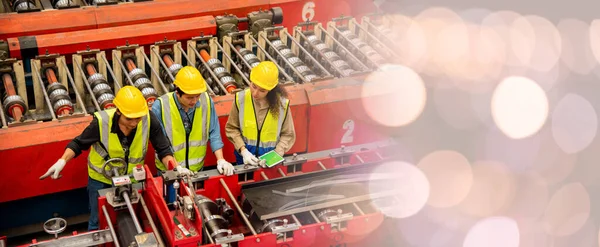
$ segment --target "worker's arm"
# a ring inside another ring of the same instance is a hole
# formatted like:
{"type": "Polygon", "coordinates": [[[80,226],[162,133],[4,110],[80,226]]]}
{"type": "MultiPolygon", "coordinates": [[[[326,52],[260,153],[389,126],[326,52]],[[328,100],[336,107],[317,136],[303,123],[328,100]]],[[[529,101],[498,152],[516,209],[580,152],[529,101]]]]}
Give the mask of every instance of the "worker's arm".
{"type": "Polygon", "coordinates": [[[160,122],[154,113],[150,111],[150,141],[156,152],[158,157],[164,164],[168,164],[170,160],[173,160],[173,153],[171,145],[163,130],[162,126],[160,122]]]}
{"type": "Polygon", "coordinates": [[[245,144],[243,140],[239,122],[239,111],[237,105],[234,100],[229,116],[226,125],[226,135],[229,140],[233,143],[235,150],[239,152],[241,148],[245,148],[245,144]]]}
{"type": "Polygon", "coordinates": [[[286,116],[282,125],[282,129],[280,134],[280,138],[276,146],[275,150],[278,154],[283,156],[285,152],[289,151],[295,142],[296,136],[291,110],[292,109],[288,109],[286,116]]]}
{"type": "Polygon", "coordinates": [[[72,140],[66,147],[64,152],[59,160],[53,165],[49,168],[45,174],[40,177],[41,180],[51,175],[53,179],[57,179],[60,177],[60,173],[64,168],[67,162],[81,154],[82,150],[87,150],[95,143],[100,142],[100,136],[97,118],[94,116],[92,121],[81,134],[72,140]]]}
{"type": "Polygon", "coordinates": [[[211,148],[216,156],[217,160],[224,159],[222,149],[224,145],[220,132],[220,126],[217,114],[214,106],[214,102],[209,97],[210,105],[210,112],[209,133],[209,137],[211,148]]]}

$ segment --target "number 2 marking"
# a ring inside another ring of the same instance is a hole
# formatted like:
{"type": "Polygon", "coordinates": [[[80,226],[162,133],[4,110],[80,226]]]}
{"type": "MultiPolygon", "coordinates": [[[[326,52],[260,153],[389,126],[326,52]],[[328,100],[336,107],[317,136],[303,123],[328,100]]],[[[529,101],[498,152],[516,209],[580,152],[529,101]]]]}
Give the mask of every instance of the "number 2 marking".
{"type": "Polygon", "coordinates": [[[355,125],[353,120],[349,119],[344,122],[343,127],[346,131],[343,136],[341,142],[341,144],[344,144],[353,142],[353,133],[355,125]]]}

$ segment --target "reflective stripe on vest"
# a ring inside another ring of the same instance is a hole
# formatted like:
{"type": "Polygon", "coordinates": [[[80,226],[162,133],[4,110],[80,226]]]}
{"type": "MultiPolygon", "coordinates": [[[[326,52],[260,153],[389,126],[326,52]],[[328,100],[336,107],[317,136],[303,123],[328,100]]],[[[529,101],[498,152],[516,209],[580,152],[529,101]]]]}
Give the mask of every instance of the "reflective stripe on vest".
{"type": "MultiPolygon", "coordinates": [[[[208,139],[208,127],[207,123],[210,123],[210,110],[209,97],[207,93],[200,94],[200,104],[195,110],[192,128],[187,142],[185,128],[179,110],[175,101],[175,93],[169,93],[159,98],[162,109],[162,122],[167,136],[173,146],[174,156],[178,164],[188,168],[193,171],[198,171],[203,167],[204,159],[206,154],[208,139]],[[186,150],[187,152],[187,165],[186,162],[186,150]]],[[[157,169],[164,171],[167,167],[160,162],[157,157],[156,161],[157,169]]]]}
{"type": "Polygon", "coordinates": [[[270,110],[268,112],[259,131],[258,123],[256,118],[254,106],[250,90],[247,89],[236,94],[236,101],[239,111],[239,122],[243,140],[248,145],[261,148],[275,148],[280,136],[282,126],[289,107],[289,100],[282,98],[283,106],[280,106],[278,116],[274,116],[270,110]],[[260,139],[257,137],[260,131],[260,139]]]}
{"type": "MultiPolygon", "coordinates": [[[[111,133],[113,119],[116,109],[112,109],[94,113],[98,121],[99,125],[100,141],[92,145],[88,158],[88,173],[91,178],[104,183],[111,184],[111,181],[102,175],[102,166],[107,159],[114,158],[125,158],[125,151],[122,146],[117,133],[111,133]]],[[[129,150],[128,165],[127,174],[131,173],[133,169],[136,165],[143,165],[146,155],[149,137],[149,115],[145,115],[137,125],[135,135],[133,141],[130,145],[129,150]]],[[[120,163],[115,163],[115,165],[120,165],[120,163]]]]}

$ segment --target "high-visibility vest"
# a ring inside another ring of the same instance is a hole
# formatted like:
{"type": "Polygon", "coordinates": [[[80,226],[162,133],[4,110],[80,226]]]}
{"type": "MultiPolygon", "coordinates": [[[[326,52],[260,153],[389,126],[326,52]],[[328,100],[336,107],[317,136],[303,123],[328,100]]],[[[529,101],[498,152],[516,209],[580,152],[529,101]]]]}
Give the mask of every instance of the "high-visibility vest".
{"type": "MultiPolygon", "coordinates": [[[[105,177],[102,173],[102,165],[108,160],[114,158],[120,158],[125,159],[126,154],[124,149],[117,134],[111,132],[114,116],[117,109],[111,109],[94,113],[99,125],[100,141],[92,145],[88,157],[88,174],[93,179],[108,184],[112,184],[112,181],[105,177]]],[[[144,164],[149,138],[149,115],[145,115],[137,126],[134,138],[129,147],[129,154],[126,161],[128,162],[127,174],[131,173],[134,167],[144,164]]],[[[119,166],[122,164],[115,161],[114,166],[119,166]]]]}
{"type": "MultiPolygon", "coordinates": [[[[175,159],[181,167],[186,167],[195,172],[201,170],[203,166],[206,153],[209,134],[208,134],[211,111],[209,101],[210,99],[207,93],[200,94],[200,103],[195,110],[192,128],[189,137],[186,133],[183,121],[175,101],[175,93],[171,92],[162,96],[158,100],[161,102],[162,114],[161,120],[163,124],[166,134],[172,145],[175,159]]],[[[158,170],[165,171],[167,167],[156,157],[156,165],[158,170]]]]}
{"type": "MultiPolygon", "coordinates": [[[[274,116],[269,109],[261,128],[259,129],[251,94],[250,90],[247,89],[236,94],[236,102],[239,112],[239,120],[241,133],[247,149],[256,156],[259,156],[272,150],[274,150],[279,140],[282,126],[289,109],[289,100],[282,98],[283,105],[280,107],[278,116],[274,116]]],[[[238,159],[238,164],[240,162],[241,155],[238,159]]]]}

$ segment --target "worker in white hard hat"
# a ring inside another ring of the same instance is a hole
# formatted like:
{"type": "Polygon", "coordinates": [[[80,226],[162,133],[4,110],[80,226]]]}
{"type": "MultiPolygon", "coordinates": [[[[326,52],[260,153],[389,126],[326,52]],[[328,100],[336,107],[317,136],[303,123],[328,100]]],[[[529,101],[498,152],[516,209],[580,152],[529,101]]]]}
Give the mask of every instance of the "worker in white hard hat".
{"type": "MultiPolygon", "coordinates": [[[[94,113],[92,122],[82,133],[68,144],[62,156],[40,179],[50,176],[55,180],[61,177],[60,173],[68,161],[80,155],[82,151],[90,149],[88,157],[88,188],[90,216],[88,223],[88,230],[98,230],[98,190],[112,187],[112,181],[103,174],[102,165],[110,159],[120,158],[127,162],[127,174],[131,174],[134,167],[144,164],[149,141],[150,141],[163,163],[174,162],[171,146],[160,125],[160,121],[154,114],[149,111],[146,101],[140,90],[132,86],[125,86],[119,90],[113,101],[116,108],[94,113]]],[[[179,168],[179,172],[186,174],[190,173],[186,168],[179,168]]],[[[122,164],[114,163],[116,167],[122,164]]]]}
{"type": "Polygon", "coordinates": [[[289,109],[289,102],[286,91],[278,83],[279,75],[277,66],[273,62],[265,61],[259,64],[251,70],[250,77],[251,84],[249,88],[236,94],[235,103],[231,110],[226,127],[226,134],[229,140],[233,143],[235,148],[236,162],[239,164],[264,165],[257,157],[273,150],[282,156],[291,149],[295,141],[296,136],[291,113],[289,109]]]}
{"type": "MultiPolygon", "coordinates": [[[[195,68],[191,66],[186,66],[177,72],[174,82],[176,88],[175,92],[168,93],[162,96],[156,101],[152,107],[152,111],[159,117],[166,133],[173,147],[174,152],[174,156],[179,166],[188,168],[193,172],[199,172],[204,166],[204,162],[207,150],[208,141],[210,141],[210,146],[217,159],[217,168],[220,173],[228,176],[233,175],[234,171],[233,165],[224,159],[222,149],[224,145],[221,137],[219,124],[213,101],[207,93],[207,88],[206,83],[200,72],[195,68]]],[[[168,168],[157,159],[157,170],[164,171],[168,168]]]]}

